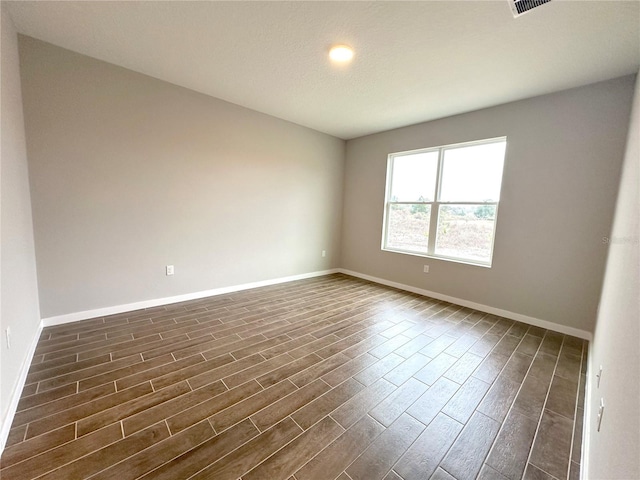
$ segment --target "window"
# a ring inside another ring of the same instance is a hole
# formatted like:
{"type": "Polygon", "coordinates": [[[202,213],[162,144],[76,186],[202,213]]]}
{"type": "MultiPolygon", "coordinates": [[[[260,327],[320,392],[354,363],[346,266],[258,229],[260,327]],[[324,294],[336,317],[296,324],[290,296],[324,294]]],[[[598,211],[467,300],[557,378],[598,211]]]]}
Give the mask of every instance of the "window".
{"type": "Polygon", "coordinates": [[[382,248],[391,251],[439,258],[489,266],[491,264],[506,145],[506,137],[393,154],[389,155],[385,212],[382,248]]]}

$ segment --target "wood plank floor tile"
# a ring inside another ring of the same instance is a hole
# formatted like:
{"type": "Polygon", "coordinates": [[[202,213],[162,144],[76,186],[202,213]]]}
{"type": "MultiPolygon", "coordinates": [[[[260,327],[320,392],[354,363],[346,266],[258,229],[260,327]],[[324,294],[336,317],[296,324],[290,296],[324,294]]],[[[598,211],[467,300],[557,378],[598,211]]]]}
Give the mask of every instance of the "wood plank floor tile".
{"type": "Polygon", "coordinates": [[[430,478],[430,480],[456,480],[455,478],[442,468],[438,466],[438,468],[430,478]]]}
{"type": "Polygon", "coordinates": [[[116,346],[134,339],[131,334],[120,334],[108,340],[103,336],[81,339],[77,339],[67,342],[55,343],[41,347],[36,348],[35,355],[44,354],[43,362],[69,356],[70,355],[76,355],[80,353],[105,346],[112,345],[116,346]]]}
{"type": "Polygon", "coordinates": [[[563,348],[559,357],[555,373],[556,376],[563,378],[576,383],[579,381],[582,355],[575,355],[567,352],[567,349],[563,348]]]}
{"type": "Polygon", "coordinates": [[[545,410],[540,421],[539,431],[531,450],[530,463],[542,470],[557,478],[566,478],[569,465],[573,425],[572,421],[556,413],[545,410]]]}
{"type": "Polygon", "coordinates": [[[490,453],[486,461],[487,464],[501,474],[510,479],[521,479],[524,472],[537,427],[537,422],[514,411],[512,411],[507,417],[497,437],[490,453]]]}
{"type": "Polygon", "coordinates": [[[478,405],[485,395],[490,385],[471,376],[459,389],[441,410],[441,412],[449,416],[460,423],[465,424],[477,408],[478,405]]]}
{"type": "MultiPolygon", "coordinates": [[[[385,357],[407,343],[411,340],[411,338],[402,334],[399,334],[390,338],[385,342],[370,350],[369,351],[370,354],[380,359],[385,357]]],[[[385,332],[381,332],[380,335],[384,336],[385,332]]]]}
{"type": "MultiPolygon", "coordinates": [[[[37,393],[37,384],[32,384],[28,385],[29,384],[25,385],[21,394],[21,398],[20,401],[22,401],[26,397],[34,395],[37,393]]],[[[36,358],[38,357],[33,357],[36,358]]]]}
{"type": "MultiPolygon", "coordinates": [[[[348,328],[337,332],[336,337],[341,339],[315,352],[318,355],[325,359],[338,353],[342,352],[349,347],[357,345],[358,343],[375,334],[375,325],[368,325],[365,327],[362,322],[352,328],[348,328]]],[[[366,324],[373,323],[372,319],[366,324]]]]}
{"type": "Polygon", "coordinates": [[[66,363],[63,365],[52,368],[44,369],[27,374],[26,383],[28,384],[40,382],[44,380],[62,376],[82,369],[91,367],[96,365],[105,364],[111,361],[111,356],[107,352],[107,354],[86,360],[70,363],[66,363]]]}
{"type": "Polygon", "coordinates": [[[27,425],[26,424],[21,426],[11,428],[9,432],[5,446],[5,449],[14,445],[18,443],[23,442],[25,437],[27,425]]]}
{"type": "Polygon", "coordinates": [[[476,412],[471,418],[443,460],[441,465],[444,470],[452,475],[459,480],[474,480],[481,468],[497,433],[500,427],[499,423],[480,413],[476,412]]]}
{"type": "Polygon", "coordinates": [[[405,411],[411,405],[428,389],[428,386],[417,380],[412,378],[398,388],[368,413],[376,420],[386,427],[388,427],[396,421],[405,411]]]}
{"type": "Polygon", "coordinates": [[[8,467],[14,464],[51,449],[61,444],[66,443],[75,439],[75,425],[70,424],[34,438],[28,441],[22,442],[15,445],[6,447],[2,456],[2,468],[8,467]]]}
{"type": "Polygon", "coordinates": [[[354,376],[355,379],[367,387],[377,381],[404,361],[403,358],[393,353],[391,353],[360,372],[354,376]]]}
{"type": "Polygon", "coordinates": [[[307,344],[316,340],[312,335],[306,334],[292,339],[289,335],[289,340],[282,342],[278,345],[267,349],[259,353],[267,360],[272,358],[296,349],[307,344]]]}
{"type": "Polygon", "coordinates": [[[291,376],[291,381],[299,388],[304,386],[343,365],[351,360],[350,358],[343,354],[339,353],[327,358],[295,375],[291,376]]]}
{"type": "Polygon", "coordinates": [[[138,355],[133,356],[112,361],[104,361],[97,365],[85,369],[81,369],[45,380],[39,382],[38,391],[39,393],[59,387],[63,385],[75,383],[81,380],[97,375],[116,370],[120,368],[133,365],[138,363],[142,363],[142,358],[138,355]]]}
{"type": "Polygon", "coordinates": [[[298,436],[302,431],[291,418],[287,418],[270,429],[264,432],[224,457],[210,465],[190,478],[194,480],[210,479],[223,480],[234,480],[242,476],[298,436]]]}
{"type": "Polygon", "coordinates": [[[171,437],[155,443],[151,447],[131,455],[127,460],[114,464],[91,478],[93,480],[110,480],[115,478],[119,480],[133,480],[138,478],[197,446],[214,436],[214,432],[208,421],[203,421],[171,437]]]}
{"type": "Polygon", "coordinates": [[[167,419],[174,415],[174,412],[181,412],[207,401],[228,390],[222,381],[217,381],[164,402],[154,406],[150,406],[138,413],[127,417],[122,420],[123,431],[125,435],[129,435],[149,426],[163,419],[167,419]]]}
{"type": "MultiPolygon", "coordinates": [[[[485,397],[477,408],[478,411],[499,422],[503,422],[509,410],[512,406],[518,392],[521,387],[520,383],[511,380],[505,376],[499,376],[493,384],[485,397]]],[[[531,396],[530,390],[525,390],[526,382],[520,391],[523,392],[519,398],[528,405],[537,400],[537,398],[531,396]]],[[[545,389],[540,405],[541,410],[546,394],[545,389]]],[[[536,379],[532,377],[531,379],[526,379],[536,382],[536,379]]],[[[534,413],[533,408],[530,413],[534,413]]],[[[524,411],[519,410],[522,414],[524,411]]]]}
{"type": "MultiPolygon", "coordinates": [[[[429,343],[424,347],[420,351],[422,354],[431,358],[435,358],[449,347],[452,343],[456,341],[455,337],[448,335],[443,335],[437,337],[434,341],[429,343]]],[[[426,332],[431,335],[430,331],[426,332]]]]}
{"type": "Polygon", "coordinates": [[[88,454],[99,450],[121,439],[122,435],[121,429],[119,424],[113,424],[100,430],[75,441],[66,443],[41,453],[28,458],[21,462],[0,470],[0,477],[20,480],[25,479],[32,479],[42,475],[51,470],[62,466],[88,454]]]}
{"type": "Polygon", "coordinates": [[[580,468],[588,344],[584,340],[341,274],[334,274],[43,328],[0,462],[1,478],[38,478],[144,480],[206,478],[241,480],[338,480],[495,479],[513,478],[575,480],[580,468]]]}
{"type": "Polygon", "coordinates": [[[542,340],[541,338],[527,333],[521,342],[517,347],[516,352],[527,355],[534,356],[537,352],[542,340]]]}
{"type": "Polygon", "coordinates": [[[385,430],[383,426],[370,417],[366,415],[356,423],[303,467],[295,473],[295,479],[300,480],[324,480],[337,477],[385,430]]]}
{"type": "Polygon", "coordinates": [[[523,480],[556,480],[552,476],[529,463],[527,466],[523,480]]]}
{"type": "MultiPolygon", "coordinates": [[[[158,389],[176,382],[183,378],[187,378],[190,385],[194,390],[206,385],[223,379],[227,379],[236,373],[241,372],[263,362],[264,358],[259,354],[251,355],[235,362],[231,354],[226,354],[221,356],[208,360],[201,364],[199,363],[191,367],[171,373],[152,381],[154,388],[158,389]]],[[[229,382],[232,386],[227,385],[229,389],[246,382],[240,381],[238,382],[229,382]]],[[[287,357],[280,360],[289,360],[287,357]]],[[[254,377],[245,380],[248,381],[254,377]]]]}
{"type": "Polygon", "coordinates": [[[296,390],[296,388],[289,379],[283,381],[240,401],[216,414],[209,417],[209,421],[216,431],[220,432],[224,430],[268,406],[272,404],[296,390]]]}
{"type": "Polygon", "coordinates": [[[514,337],[520,338],[524,337],[529,328],[529,326],[525,324],[521,323],[514,323],[507,333],[509,335],[516,336],[514,337]]]}
{"type": "MultiPolygon", "coordinates": [[[[263,335],[257,335],[244,339],[236,335],[232,335],[214,339],[209,334],[201,337],[197,337],[188,341],[177,343],[172,343],[171,348],[172,354],[176,360],[188,357],[192,355],[201,354],[208,360],[232,351],[241,349],[267,340],[263,335]]],[[[145,359],[149,354],[147,352],[145,359]]]]}
{"type": "Polygon", "coordinates": [[[445,377],[459,384],[463,384],[467,379],[483,361],[483,358],[477,355],[467,352],[462,355],[444,374],[445,377]]]}
{"type": "Polygon", "coordinates": [[[545,408],[549,410],[572,420],[574,419],[577,397],[578,382],[574,380],[570,380],[557,376],[553,377],[545,408]]]}
{"type": "Polygon", "coordinates": [[[487,383],[493,383],[510,357],[497,353],[495,349],[485,359],[478,368],[474,371],[473,376],[487,383]]]}
{"type": "Polygon", "coordinates": [[[465,334],[459,338],[447,348],[444,352],[449,355],[456,357],[460,357],[466,353],[478,340],[478,337],[470,334],[465,334]]]}
{"type": "Polygon", "coordinates": [[[574,434],[572,446],[572,453],[571,458],[573,462],[579,464],[581,463],[582,447],[584,412],[581,408],[578,408],[576,412],[576,418],[574,428],[574,434]]]}
{"type": "Polygon", "coordinates": [[[101,411],[131,400],[141,397],[154,391],[149,383],[145,383],[120,392],[114,393],[77,406],[29,423],[26,438],[29,439],[58,427],[83,419],[101,411]]]}
{"type": "Polygon", "coordinates": [[[540,352],[548,354],[554,356],[558,356],[562,343],[563,339],[563,335],[555,332],[547,331],[543,339],[542,343],[540,347],[540,352]]]}
{"type": "Polygon", "coordinates": [[[80,419],[77,423],[77,436],[79,437],[103,427],[144,411],[179,396],[191,391],[187,381],[182,382],[131,400],[101,411],[89,417],[80,419]]]}
{"type": "Polygon", "coordinates": [[[369,447],[352,465],[347,468],[346,473],[354,480],[382,480],[394,464],[417,438],[426,426],[404,413],[372,443],[369,447]]]}
{"type": "MultiPolygon", "coordinates": [[[[115,382],[116,386],[119,391],[141,383],[158,378],[163,376],[206,361],[203,356],[195,355],[190,357],[169,363],[147,370],[142,371],[138,373],[119,378],[115,382]]],[[[229,362],[233,361],[233,357],[226,357],[229,362]]]]}
{"type": "Polygon", "coordinates": [[[131,456],[169,437],[169,431],[164,421],[157,424],[128,437],[122,439],[60,468],[48,473],[40,478],[50,480],[56,479],[63,480],[67,480],[73,478],[86,478],[94,472],[102,470],[131,456]]]}
{"type": "MultiPolygon", "coordinates": [[[[497,471],[486,464],[484,464],[476,480],[510,480],[501,474],[497,471]]],[[[517,477],[520,478],[522,477],[517,477]]]]}
{"type": "Polygon", "coordinates": [[[432,385],[454,365],[458,360],[458,358],[443,352],[436,357],[413,376],[427,385],[432,385]]]}
{"type": "Polygon", "coordinates": [[[98,375],[96,375],[78,382],[78,390],[81,391],[118,380],[129,376],[135,374],[154,369],[174,362],[174,357],[168,354],[149,360],[98,375]]]}
{"type": "Polygon", "coordinates": [[[343,353],[351,358],[357,357],[365,353],[370,349],[384,342],[386,338],[379,335],[375,335],[370,337],[369,337],[355,345],[351,347],[346,349],[343,353]]]}
{"type": "Polygon", "coordinates": [[[394,349],[394,353],[401,356],[406,359],[411,357],[417,353],[436,339],[426,334],[421,334],[411,340],[395,350],[394,349]]]}
{"type": "Polygon", "coordinates": [[[529,375],[525,380],[513,404],[513,409],[518,412],[536,421],[540,418],[549,389],[551,379],[538,378],[529,375]]]}
{"type": "Polygon", "coordinates": [[[477,355],[481,357],[485,357],[494,347],[501,339],[503,335],[491,333],[493,329],[486,334],[478,340],[475,344],[471,346],[468,352],[472,354],[477,355]]]}
{"type": "MultiPolygon", "coordinates": [[[[155,334],[147,336],[141,337],[123,342],[116,345],[111,345],[107,344],[100,348],[83,351],[78,351],[78,360],[88,359],[103,355],[105,353],[110,353],[113,360],[121,359],[132,355],[137,356],[145,351],[168,344],[176,340],[175,339],[165,340],[158,334],[155,334]]],[[[181,338],[188,341],[188,336],[184,335],[181,338]]]]}
{"type": "Polygon", "coordinates": [[[259,430],[263,431],[271,427],[300,408],[310,403],[331,389],[329,385],[318,379],[291,393],[277,400],[250,417],[259,430]]]}
{"type": "MultiPolygon", "coordinates": [[[[87,403],[116,392],[115,384],[111,383],[71,395],[66,396],[49,402],[43,402],[34,407],[19,411],[14,415],[13,425],[22,425],[82,404],[87,403]]],[[[73,383],[73,389],[77,391],[77,385],[73,383]]]]}
{"type": "Polygon", "coordinates": [[[361,355],[352,359],[348,362],[321,377],[325,382],[332,386],[336,386],[370,366],[379,361],[377,358],[367,353],[361,355]]]}
{"type": "Polygon", "coordinates": [[[432,360],[420,353],[415,353],[382,377],[397,386],[402,385],[432,360]]]}
{"type": "Polygon", "coordinates": [[[287,478],[305,464],[308,458],[312,458],[345,431],[331,417],[326,417],[288,444],[248,473],[242,476],[243,480],[257,480],[287,478]]]}
{"type": "Polygon", "coordinates": [[[501,338],[501,339],[493,349],[492,353],[498,355],[502,355],[508,357],[513,353],[521,341],[521,339],[507,334],[501,338]]]}
{"type": "MultiPolygon", "coordinates": [[[[247,419],[219,435],[215,436],[167,462],[158,468],[139,478],[146,480],[165,480],[186,479],[208,467],[215,460],[224,458],[228,454],[258,435],[259,432],[249,419],[247,419]]],[[[179,434],[170,438],[177,438],[179,434]]]]}
{"type": "Polygon", "coordinates": [[[430,477],[435,471],[446,453],[462,430],[463,425],[447,416],[439,413],[435,418],[403,455],[393,468],[405,480],[420,480],[430,477]]]}
{"type": "Polygon", "coordinates": [[[555,369],[557,361],[557,357],[552,356],[540,351],[536,354],[528,375],[543,379],[550,379],[555,369]]]}
{"type": "Polygon", "coordinates": [[[515,352],[508,361],[500,375],[505,377],[514,382],[521,383],[528,371],[533,359],[531,356],[526,355],[515,352]]]}
{"type": "Polygon", "coordinates": [[[407,410],[408,413],[425,425],[427,425],[434,419],[455,393],[459,389],[459,385],[445,378],[440,378],[415,402],[407,410]]]}
{"type": "Polygon", "coordinates": [[[353,379],[349,379],[341,384],[333,388],[323,395],[307,404],[292,415],[292,418],[305,430],[325,416],[328,415],[341,405],[346,403],[357,394],[364,389],[363,385],[353,379]]]}
{"type": "Polygon", "coordinates": [[[167,418],[167,422],[172,434],[180,431],[213,415],[262,390],[262,388],[256,381],[251,381],[244,384],[224,392],[196,405],[181,411],[167,418]]]}
{"type": "Polygon", "coordinates": [[[352,425],[359,419],[376,406],[396,389],[394,385],[382,379],[372,385],[361,391],[355,396],[345,403],[332,413],[332,417],[345,429],[352,425]]]}
{"type": "Polygon", "coordinates": [[[403,480],[397,473],[392,470],[384,478],[384,480],[403,480]]]}
{"type": "Polygon", "coordinates": [[[306,369],[323,361],[322,358],[314,354],[309,355],[298,359],[288,363],[268,373],[258,377],[256,379],[262,386],[264,388],[274,385],[282,381],[294,376],[298,373],[306,369]]]}

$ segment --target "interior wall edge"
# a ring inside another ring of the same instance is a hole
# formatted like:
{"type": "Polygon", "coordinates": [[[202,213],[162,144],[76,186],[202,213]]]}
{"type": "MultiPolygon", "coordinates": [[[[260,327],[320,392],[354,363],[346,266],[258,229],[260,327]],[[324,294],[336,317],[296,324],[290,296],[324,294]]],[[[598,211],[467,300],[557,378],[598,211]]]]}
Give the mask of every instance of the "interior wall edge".
{"type": "Polygon", "coordinates": [[[10,402],[6,413],[2,421],[0,429],[0,455],[4,450],[6,443],[17,408],[33,358],[43,327],[43,322],[41,321],[38,326],[28,351],[20,368],[19,376],[13,387],[13,390],[10,396],[10,402]]]}
{"type": "Polygon", "coordinates": [[[338,269],[341,273],[377,283],[441,300],[513,320],[554,331],[560,333],[577,337],[591,342],[593,336],[592,332],[563,325],[557,323],[494,307],[443,294],[380,278],[346,269],[338,269]]]}
{"type": "Polygon", "coordinates": [[[339,269],[324,270],[248,283],[179,295],[101,308],[48,317],[42,319],[42,325],[45,327],[64,324],[88,319],[160,306],[241,291],[256,288],[316,277],[337,273],[339,269]]]}
{"type": "Polygon", "coordinates": [[[590,394],[592,390],[593,384],[591,372],[593,371],[593,365],[594,361],[593,354],[593,343],[591,340],[588,345],[587,365],[584,398],[584,413],[582,439],[582,454],[581,461],[580,478],[588,480],[589,478],[589,456],[588,454],[590,446],[590,423],[589,419],[592,418],[592,402],[590,398],[590,394]]]}

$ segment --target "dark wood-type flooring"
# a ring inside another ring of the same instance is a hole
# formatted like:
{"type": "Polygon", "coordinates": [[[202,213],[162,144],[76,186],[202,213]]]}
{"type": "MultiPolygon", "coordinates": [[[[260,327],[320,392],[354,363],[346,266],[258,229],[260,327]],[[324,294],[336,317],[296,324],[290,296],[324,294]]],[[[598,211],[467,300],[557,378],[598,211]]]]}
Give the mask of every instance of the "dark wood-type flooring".
{"type": "Polygon", "coordinates": [[[39,341],[1,461],[1,479],[118,479],[312,480],[515,479],[575,479],[579,478],[587,341],[444,302],[338,274],[45,328],[39,341]]]}

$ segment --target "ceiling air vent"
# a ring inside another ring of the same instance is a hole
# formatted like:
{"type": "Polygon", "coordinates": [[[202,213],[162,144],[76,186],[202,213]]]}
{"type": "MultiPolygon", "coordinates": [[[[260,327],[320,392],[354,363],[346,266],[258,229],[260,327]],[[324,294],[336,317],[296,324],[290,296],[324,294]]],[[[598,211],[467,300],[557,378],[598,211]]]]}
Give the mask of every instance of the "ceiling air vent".
{"type": "Polygon", "coordinates": [[[508,0],[514,17],[517,17],[533,9],[551,1],[552,0],[508,0]]]}

